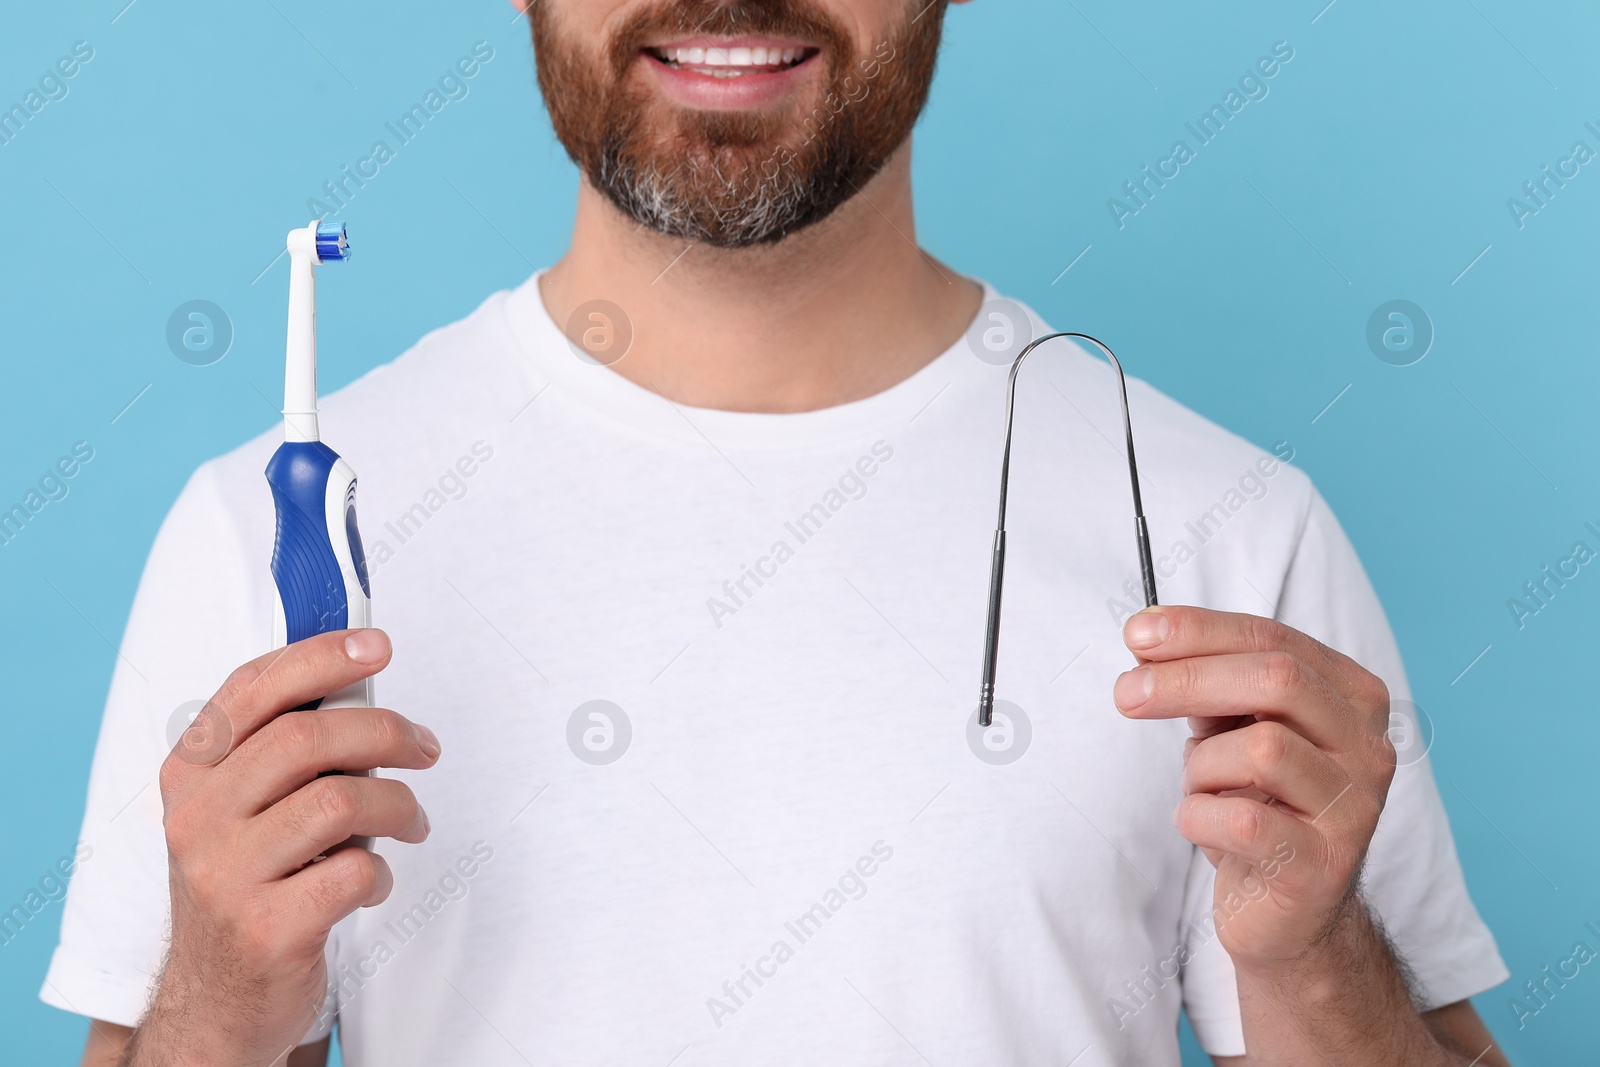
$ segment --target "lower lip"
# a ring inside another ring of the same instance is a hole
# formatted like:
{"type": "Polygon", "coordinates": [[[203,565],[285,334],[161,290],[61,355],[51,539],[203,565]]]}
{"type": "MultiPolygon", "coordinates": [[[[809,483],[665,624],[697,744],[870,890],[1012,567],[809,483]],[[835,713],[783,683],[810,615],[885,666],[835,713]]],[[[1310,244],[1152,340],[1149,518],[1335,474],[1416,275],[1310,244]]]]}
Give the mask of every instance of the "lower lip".
{"type": "Polygon", "coordinates": [[[669,66],[647,53],[641,53],[639,61],[651,68],[654,76],[667,93],[684,106],[705,110],[743,110],[771,103],[791,94],[810,77],[812,68],[816,66],[821,53],[815,53],[793,66],[773,72],[749,74],[728,78],[719,78],[669,66]]]}

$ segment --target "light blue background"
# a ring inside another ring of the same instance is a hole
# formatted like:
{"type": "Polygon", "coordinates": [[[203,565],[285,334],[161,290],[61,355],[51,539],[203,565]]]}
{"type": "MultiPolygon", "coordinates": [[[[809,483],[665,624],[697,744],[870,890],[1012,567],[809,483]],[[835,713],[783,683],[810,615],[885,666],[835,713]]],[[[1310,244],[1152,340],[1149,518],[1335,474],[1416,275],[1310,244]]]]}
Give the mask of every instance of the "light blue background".
{"type": "MultiPolygon", "coordinates": [[[[1519,230],[1506,201],[1581,139],[1600,150],[1600,95],[1593,57],[1600,15],[1591,5],[1510,0],[1162,2],[980,2],[952,11],[939,79],[916,145],[920,238],[937,256],[1031,303],[1055,324],[1108,336],[1136,374],[1263,446],[1287,439],[1343,519],[1392,615],[1420,702],[1437,727],[1433,755],[1470,884],[1515,977],[1477,1003],[1518,1064],[1571,1063],[1592,1046],[1600,977],[1584,971],[1519,1032],[1508,1003],[1512,990],[1568,955],[1600,913],[1593,829],[1596,753],[1594,640],[1600,565],[1588,566],[1519,631],[1506,602],[1581,539],[1600,549],[1594,420],[1599,162],[1584,168],[1519,230]],[[1280,39],[1296,55],[1227,129],[1119,231],[1105,204],[1280,39]],[[1437,331],[1430,353],[1412,367],[1382,363],[1364,340],[1369,313],[1395,297],[1421,304],[1437,331]]],[[[8,907],[74,844],[96,723],[140,567],[160,519],[192,467],[270,426],[280,390],[286,265],[267,267],[315,194],[480,39],[497,57],[348,207],[362,267],[340,279],[342,314],[324,329],[323,388],[338,387],[563,252],[576,175],[552,137],[534,88],[526,25],[499,0],[399,5],[363,0],[135,0],[11,5],[0,40],[0,104],[9,105],[78,40],[96,56],[0,155],[5,238],[0,287],[6,418],[0,424],[0,504],[7,508],[79,439],[94,446],[94,458],[0,555],[6,716],[0,904],[8,907]],[[164,339],[169,313],[196,297],[225,307],[237,334],[226,359],[201,368],[177,360],[164,339]]],[[[55,904],[0,951],[0,1025],[10,1062],[73,1063],[85,1024],[35,1000],[61,912],[55,904]]]]}

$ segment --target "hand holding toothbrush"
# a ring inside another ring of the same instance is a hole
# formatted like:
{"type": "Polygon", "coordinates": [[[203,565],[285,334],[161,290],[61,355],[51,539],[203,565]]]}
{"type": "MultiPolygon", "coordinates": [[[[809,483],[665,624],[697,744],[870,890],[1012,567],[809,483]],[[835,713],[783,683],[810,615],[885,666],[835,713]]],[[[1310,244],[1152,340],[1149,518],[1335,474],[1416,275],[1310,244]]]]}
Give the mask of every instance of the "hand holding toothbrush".
{"type": "Polygon", "coordinates": [[[416,844],[428,837],[428,819],[409,786],[391,779],[323,772],[432,767],[441,751],[433,733],[389,709],[361,708],[285,712],[369,678],[389,664],[391,643],[380,629],[321,634],[256,659],[235,671],[202,710],[163,764],[160,775],[172,897],[171,945],[151,1008],[136,1032],[124,1063],[130,1067],[227,1064],[239,1067],[277,1063],[311,1028],[325,1000],[324,948],[332,925],[358,908],[376,905],[389,896],[394,879],[382,856],[348,843],[351,837],[385,837],[416,844]]]}

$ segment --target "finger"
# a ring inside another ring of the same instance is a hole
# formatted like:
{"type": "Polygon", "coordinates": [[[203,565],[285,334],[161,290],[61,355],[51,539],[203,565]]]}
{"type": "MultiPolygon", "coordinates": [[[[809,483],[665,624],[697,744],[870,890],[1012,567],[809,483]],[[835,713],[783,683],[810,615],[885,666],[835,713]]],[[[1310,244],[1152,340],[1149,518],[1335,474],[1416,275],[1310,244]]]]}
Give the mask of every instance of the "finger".
{"type": "Polygon", "coordinates": [[[381,856],[364,848],[348,848],[340,850],[292,875],[279,884],[277,891],[281,896],[282,912],[300,919],[301,944],[324,938],[333,925],[360,907],[371,907],[383,902],[392,891],[394,880],[390,867],[381,856]]]}
{"type": "Polygon", "coordinates": [[[1319,843],[1317,831],[1298,817],[1257,800],[1243,797],[1219,797],[1206,793],[1195,793],[1183,798],[1175,812],[1174,821],[1181,835],[1202,848],[1236,856],[1254,865],[1261,866],[1274,862],[1281,864],[1294,857],[1314,855],[1319,843]]]}
{"type": "Polygon", "coordinates": [[[1213,655],[1144,664],[1120,675],[1112,692],[1118,708],[1130,718],[1148,719],[1185,717],[1204,719],[1251,716],[1285,722],[1318,746],[1343,752],[1366,723],[1327,680],[1285,651],[1213,655]]]}
{"type": "Polygon", "coordinates": [[[1301,736],[1281,723],[1264,721],[1201,741],[1191,750],[1183,775],[1183,792],[1219,794],[1236,790],[1255,789],[1309,818],[1318,816],[1350,783],[1334,761],[1301,736]]]}
{"type": "Polygon", "coordinates": [[[421,843],[429,834],[427,815],[407,784],[391,779],[344,775],[332,775],[314,779],[251,821],[247,833],[249,861],[259,879],[268,880],[289,875],[353,836],[390,838],[407,843],[421,843]]]}
{"type": "Polygon", "coordinates": [[[1388,693],[1382,681],[1343,654],[1278,621],[1244,613],[1231,613],[1189,606],[1158,606],[1133,614],[1124,625],[1125,642],[1142,660],[1163,660],[1233,653],[1286,651],[1311,667],[1351,702],[1366,708],[1387,707],[1388,693]]]}
{"type": "Polygon", "coordinates": [[[387,635],[378,629],[336,631],[308,638],[262,656],[236,669],[191,723],[167,759],[175,780],[192,777],[192,770],[216,765],[280,713],[314,701],[382,670],[390,660],[391,648],[387,635]]]}
{"type": "Polygon", "coordinates": [[[386,708],[339,708],[282,714],[254,733],[217,771],[217,794],[235,811],[246,816],[258,814],[327,771],[364,771],[379,768],[426,769],[436,763],[441,747],[431,731],[386,708]]]}
{"type": "Polygon", "coordinates": [[[1189,716],[1186,722],[1192,734],[1187,743],[1192,747],[1207,738],[1245,727],[1259,720],[1252,714],[1232,717],[1223,716],[1217,717],[1189,716]]]}

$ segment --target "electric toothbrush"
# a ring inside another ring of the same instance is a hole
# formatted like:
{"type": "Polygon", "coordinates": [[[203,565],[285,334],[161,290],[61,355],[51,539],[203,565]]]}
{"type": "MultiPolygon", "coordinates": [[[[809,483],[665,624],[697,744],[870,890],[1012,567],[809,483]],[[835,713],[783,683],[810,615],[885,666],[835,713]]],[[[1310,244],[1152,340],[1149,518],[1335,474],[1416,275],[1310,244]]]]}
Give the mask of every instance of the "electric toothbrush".
{"type": "MultiPolygon", "coordinates": [[[[320,440],[317,409],[315,269],[319,264],[345,261],[351,256],[345,226],[339,222],[314,223],[289,233],[286,246],[291,258],[284,409],[284,440],[265,469],[276,507],[276,537],[270,566],[276,590],[274,605],[274,648],[323,633],[371,626],[371,605],[366,562],[356,522],[356,474],[349,464],[320,440]]],[[[372,680],[368,678],[296,710],[373,706],[372,680]]]]}

